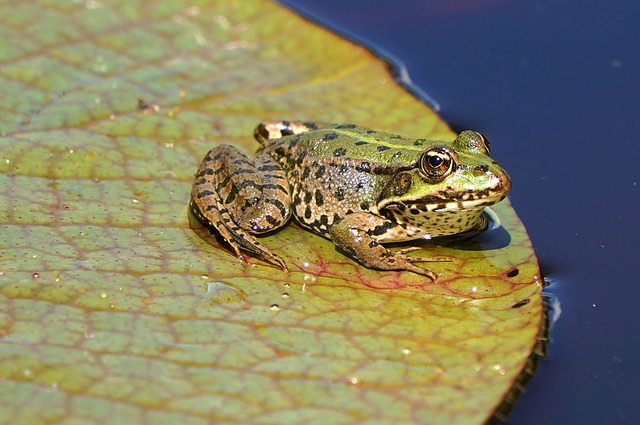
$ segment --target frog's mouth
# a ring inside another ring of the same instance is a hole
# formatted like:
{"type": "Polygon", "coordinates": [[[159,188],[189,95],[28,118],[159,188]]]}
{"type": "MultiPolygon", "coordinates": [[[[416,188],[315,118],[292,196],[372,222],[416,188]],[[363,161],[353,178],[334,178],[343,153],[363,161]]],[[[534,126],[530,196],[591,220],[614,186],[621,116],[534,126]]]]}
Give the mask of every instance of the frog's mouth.
{"type": "Polygon", "coordinates": [[[500,195],[480,197],[475,196],[468,199],[451,199],[433,198],[425,200],[418,200],[414,202],[406,202],[408,207],[415,206],[422,210],[419,206],[423,204],[427,211],[432,212],[449,212],[465,210],[472,210],[483,209],[499,202],[505,198],[506,194],[504,195],[500,195]]]}
{"type": "Polygon", "coordinates": [[[476,210],[485,208],[495,204],[501,201],[506,197],[506,193],[487,193],[482,194],[474,193],[475,194],[466,193],[462,193],[456,196],[438,197],[440,196],[431,196],[424,198],[414,199],[390,200],[384,205],[380,205],[381,208],[389,208],[394,205],[401,206],[400,209],[408,209],[410,213],[418,214],[418,211],[423,213],[430,212],[434,213],[445,212],[452,212],[464,210],[476,210]]]}

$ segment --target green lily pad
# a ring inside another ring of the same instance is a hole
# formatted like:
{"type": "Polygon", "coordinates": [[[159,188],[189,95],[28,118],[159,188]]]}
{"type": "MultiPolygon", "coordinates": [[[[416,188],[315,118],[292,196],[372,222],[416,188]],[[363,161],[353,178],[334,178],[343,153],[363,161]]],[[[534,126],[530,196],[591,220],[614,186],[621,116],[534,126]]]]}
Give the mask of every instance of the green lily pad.
{"type": "Polygon", "coordinates": [[[441,276],[435,284],[416,274],[367,270],[335,250],[333,244],[292,224],[262,242],[287,260],[289,274],[257,259],[242,263],[197,223],[189,223],[188,203],[193,173],[207,150],[217,143],[232,143],[249,154],[258,146],[251,138],[253,127],[262,120],[285,119],[350,122],[410,136],[452,139],[448,125],[392,79],[388,66],[365,49],[328,32],[267,1],[153,2],[31,1],[0,6],[0,83],[4,90],[0,102],[0,378],[0,423],[24,424],[163,423],[345,424],[482,423],[490,417],[512,388],[531,357],[542,321],[541,283],[537,263],[525,230],[507,201],[493,208],[503,226],[479,238],[438,246],[429,245],[415,255],[454,257],[456,261],[429,265],[441,276]]]}

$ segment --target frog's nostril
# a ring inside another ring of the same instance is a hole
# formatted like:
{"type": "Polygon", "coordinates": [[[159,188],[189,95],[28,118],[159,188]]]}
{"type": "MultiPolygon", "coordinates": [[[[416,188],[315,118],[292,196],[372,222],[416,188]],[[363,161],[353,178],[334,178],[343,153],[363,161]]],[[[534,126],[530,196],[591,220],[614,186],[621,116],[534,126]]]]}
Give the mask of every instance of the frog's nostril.
{"type": "Polygon", "coordinates": [[[488,172],[489,168],[489,166],[487,165],[479,165],[475,167],[474,170],[477,173],[484,173],[488,172]]]}

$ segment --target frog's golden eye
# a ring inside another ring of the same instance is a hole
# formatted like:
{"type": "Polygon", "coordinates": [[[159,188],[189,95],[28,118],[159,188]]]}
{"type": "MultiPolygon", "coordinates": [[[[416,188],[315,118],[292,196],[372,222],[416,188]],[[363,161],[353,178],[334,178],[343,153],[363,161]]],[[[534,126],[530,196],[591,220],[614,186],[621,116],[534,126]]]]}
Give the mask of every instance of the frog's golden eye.
{"type": "Polygon", "coordinates": [[[427,180],[434,183],[441,181],[455,170],[455,162],[450,153],[446,150],[442,148],[435,148],[429,150],[423,154],[420,163],[421,170],[427,180]]]}

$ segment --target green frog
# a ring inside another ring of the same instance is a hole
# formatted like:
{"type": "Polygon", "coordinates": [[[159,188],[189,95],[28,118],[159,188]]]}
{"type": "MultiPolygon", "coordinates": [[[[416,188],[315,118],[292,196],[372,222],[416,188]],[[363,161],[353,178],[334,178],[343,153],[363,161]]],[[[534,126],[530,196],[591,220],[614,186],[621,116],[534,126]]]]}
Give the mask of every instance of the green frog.
{"type": "Polygon", "coordinates": [[[256,254],[288,271],[283,259],[260,243],[255,236],[281,228],[292,216],[302,227],[333,241],[336,247],[365,266],[373,269],[411,271],[436,281],[436,273],[414,263],[439,260],[408,255],[415,247],[392,251],[381,244],[475,233],[485,229],[487,220],[483,209],[504,199],[511,187],[510,177],[489,154],[489,141],[475,131],[462,131],[453,142],[411,138],[373,130],[352,124],[329,124],[309,122],[269,121],[257,125],[254,136],[261,145],[253,160],[230,145],[219,145],[208,152],[195,175],[190,206],[196,217],[205,225],[218,231],[240,259],[243,251],[256,254]]]}

